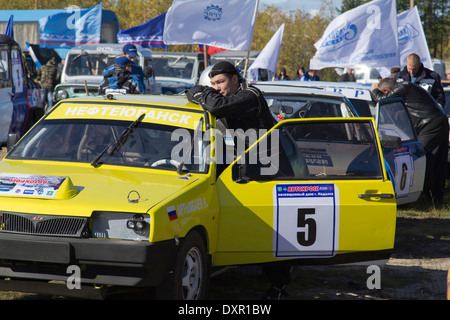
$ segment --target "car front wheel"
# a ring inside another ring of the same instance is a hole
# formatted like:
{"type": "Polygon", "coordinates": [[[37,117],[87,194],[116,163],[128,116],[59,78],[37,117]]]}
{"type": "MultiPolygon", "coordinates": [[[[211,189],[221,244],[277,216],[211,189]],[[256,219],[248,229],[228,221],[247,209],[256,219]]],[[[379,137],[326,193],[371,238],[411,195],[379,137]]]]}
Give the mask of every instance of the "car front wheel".
{"type": "Polygon", "coordinates": [[[203,240],[198,232],[192,230],[184,239],[178,252],[173,268],[161,286],[156,289],[156,298],[161,299],[190,300],[202,300],[205,296],[209,280],[209,265],[203,240]]]}

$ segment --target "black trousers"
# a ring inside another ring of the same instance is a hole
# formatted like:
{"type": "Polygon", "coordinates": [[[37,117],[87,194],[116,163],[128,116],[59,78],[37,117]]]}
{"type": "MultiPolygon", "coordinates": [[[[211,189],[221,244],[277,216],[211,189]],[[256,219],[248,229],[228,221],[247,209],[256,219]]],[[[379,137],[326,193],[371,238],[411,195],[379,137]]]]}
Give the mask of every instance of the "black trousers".
{"type": "Polygon", "coordinates": [[[441,117],[433,120],[426,124],[418,134],[418,138],[423,144],[426,154],[426,168],[424,186],[423,191],[427,198],[435,201],[442,202],[444,194],[446,179],[447,163],[449,143],[449,128],[448,119],[445,115],[441,117]]]}

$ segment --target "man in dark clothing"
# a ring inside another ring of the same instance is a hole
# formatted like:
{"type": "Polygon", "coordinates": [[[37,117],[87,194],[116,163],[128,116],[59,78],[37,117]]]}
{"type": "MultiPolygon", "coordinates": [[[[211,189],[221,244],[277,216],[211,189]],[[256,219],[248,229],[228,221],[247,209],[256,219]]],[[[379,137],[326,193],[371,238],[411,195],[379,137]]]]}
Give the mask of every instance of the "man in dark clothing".
{"type": "MultiPolygon", "coordinates": [[[[245,131],[252,129],[256,130],[261,129],[270,129],[274,126],[275,121],[269,109],[266,101],[259,89],[249,85],[239,74],[234,65],[226,61],[221,61],[213,66],[209,74],[211,87],[198,85],[186,91],[186,95],[189,101],[199,104],[217,118],[221,120],[228,129],[241,129],[245,131]]],[[[280,299],[286,286],[290,281],[290,264],[267,263],[263,265],[263,273],[271,283],[272,287],[267,291],[264,297],[266,299],[280,299]]]]}
{"type": "MultiPolygon", "coordinates": [[[[132,61],[132,62],[136,62],[135,61],[138,55],[136,46],[130,43],[123,45],[121,56],[121,57],[125,57],[132,61]]],[[[144,93],[146,89],[145,84],[145,76],[142,67],[136,64],[137,63],[133,63],[130,72],[137,77],[137,79],[141,82],[140,87],[144,89],[140,93],[144,93]]],[[[107,75],[114,72],[114,67],[113,65],[106,68],[104,73],[104,77],[105,77],[109,76],[107,75]]]]}
{"type": "Polygon", "coordinates": [[[378,100],[399,97],[403,98],[406,106],[412,118],[419,140],[423,144],[426,154],[426,168],[424,186],[423,191],[428,200],[432,201],[435,207],[440,207],[442,204],[446,180],[446,175],[448,148],[449,128],[447,117],[442,109],[425,89],[408,81],[396,82],[393,79],[387,78],[380,81],[380,83],[372,86],[374,96],[378,100]]]}
{"type": "Polygon", "coordinates": [[[340,76],[339,81],[340,82],[356,82],[356,78],[353,72],[353,69],[351,68],[346,68],[345,72],[340,76]]]}
{"type": "Polygon", "coordinates": [[[445,95],[441,81],[440,75],[433,71],[424,67],[420,61],[420,57],[414,53],[407,56],[406,65],[403,70],[398,73],[393,79],[400,82],[401,80],[408,81],[421,86],[428,91],[439,104],[443,107],[445,106],[445,95]]]}
{"type": "Polygon", "coordinates": [[[241,129],[245,131],[249,129],[269,129],[273,127],[275,123],[274,119],[271,114],[266,101],[259,89],[249,85],[245,80],[241,78],[236,69],[232,64],[226,61],[221,61],[213,66],[209,75],[212,87],[198,85],[186,91],[186,95],[189,101],[199,104],[217,118],[225,122],[225,126],[229,129],[241,129]]]}
{"type": "Polygon", "coordinates": [[[52,57],[46,64],[39,69],[37,74],[40,79],[41,90],[43,106],[45,112],[47,112],[52,108],[53,104],[53,93],[54,89],[58,82],[57,79],[57,72],[58,72],[57,68],[56,57],[52,57]]]}
{"type": "Polygon", "coordinates": [[[114,69],[105,76],[103,81],[100,85],[98,90],[99,94],[105,94],[107,89],[114,89],[121,90],[122,93],[137,94],[143,93],[143,88],[140,82],[135,75],[131,74],[131,68],[134,63],[126,57],[123,56],[116,59],[113,64],[114,69]]]}

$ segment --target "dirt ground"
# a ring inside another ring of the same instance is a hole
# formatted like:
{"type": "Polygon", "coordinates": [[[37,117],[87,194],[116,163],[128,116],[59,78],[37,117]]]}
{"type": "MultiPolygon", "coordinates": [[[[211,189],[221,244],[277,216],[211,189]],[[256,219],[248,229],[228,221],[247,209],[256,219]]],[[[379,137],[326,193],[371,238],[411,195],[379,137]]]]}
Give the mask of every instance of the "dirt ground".
{"type": "MultiPolygon", "coordinates": [[[[399,216],[397,220],[396,238],[393,254],[386,264],[380,266],[380,289],[368,289],[367,281],[374,272],[368,272],[367,266],[326,266],[294,267],[292,274],[293,279],[287,289],[286,300],[447,300],[447,277],[450,266],[450,218],[425,217],[415,218],[399,216]]],[[[218,272],[212,277],[207,300],[249,300],[260,299],[267,288],[268,284],[261,274],[261,268],[256,266],[229,268],[218,272]]],[[[0,292],[0,300],[19,300],[59,298],[40,295],[6,292],[0,292]]],[[[4,157],[5,151],[4,147],[0,152],[0,159],[4,157]]]]}
{"type": "MultiPolygon", "coordinates": [[[[447,276],[450,265],[450,219],[432,218],[419,218],[399,217],[397,223],[396,237],[394,251],[388,262],[380,267],[380,289],[368,289],[367,280],[374,273],[367,270],[367,266],[322,266],[294,267],[293,272],[293,281],[287,288],[288,295],[283,299],[290,300],[447,300],[447,276]],[[426,236],[422,231],[427,229],[426,236]]],[[[259,267],[240,267],[229,270],[212,278],[210,289],[209,299],[259,299],[268,285],[262,275],[259,267]]]]}

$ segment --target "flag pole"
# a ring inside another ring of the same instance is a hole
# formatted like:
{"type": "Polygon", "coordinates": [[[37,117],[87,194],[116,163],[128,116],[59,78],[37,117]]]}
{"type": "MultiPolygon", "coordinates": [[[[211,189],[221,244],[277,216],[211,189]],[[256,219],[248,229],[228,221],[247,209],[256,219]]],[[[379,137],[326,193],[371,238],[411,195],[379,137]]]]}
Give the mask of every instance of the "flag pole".
{"type": "Polygon", "coordinates": [[[250,53],[250,50],[245,50],[247,51],[247,55],[246,57],[244,70],[243,77],[245,78],[246,76],[248,65],[250,53]]]}
{"type": "Polygon", "coordinates": [[[204,45],[204,53],[203,51],[204,57],[204,68],[205,70],[208,65],[207,64],[208,61],[207,60],[207,49],[208,47],[205,43],[204,45]]]}

